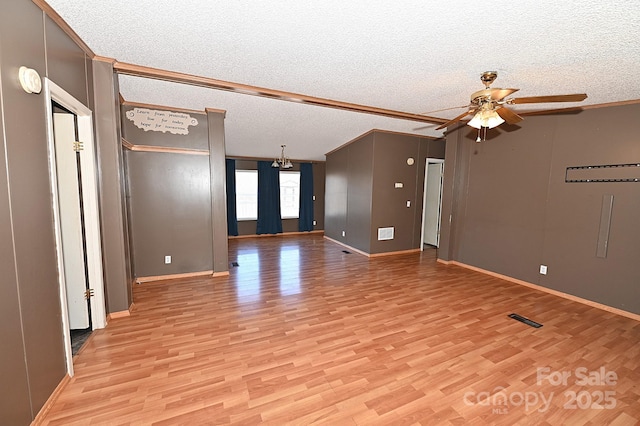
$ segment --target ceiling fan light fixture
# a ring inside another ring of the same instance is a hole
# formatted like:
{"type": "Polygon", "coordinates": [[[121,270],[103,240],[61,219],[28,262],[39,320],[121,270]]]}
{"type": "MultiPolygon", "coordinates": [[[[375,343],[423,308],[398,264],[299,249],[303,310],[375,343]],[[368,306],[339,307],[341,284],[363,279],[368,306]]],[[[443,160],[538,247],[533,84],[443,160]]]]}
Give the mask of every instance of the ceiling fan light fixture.
{"type": "Polygon", "coordinates": [[[483,109],[476,113],[474,117],[466,124],[477,129],[484,128],[494,128],[505,122],[505,121],[495,110],[483,109]]]}
{"type": "Polygon", "coordinates": [[[471,96],[471,100],[468,106],[468,110],[454,118],[447,121],[436,128],[436,130],[447,128],[474,113],[474,117],[466,124],[479,130],[483,129],[486,135],[486,129],[491,129],[496,127],[505,122],[513,125],[523,120],[523,118],[505,106],[514,104],[531,103],[570,102],[580,102],[588,97],[585,93],[562,95],[538,96],[506,99],[506,97],[518,91],[520,89],[512,88],[491,88],[490,86],[497,77],[497,71],[486,71],[481,76],[481,80],[486,88],[475,92],[471,96]]]}

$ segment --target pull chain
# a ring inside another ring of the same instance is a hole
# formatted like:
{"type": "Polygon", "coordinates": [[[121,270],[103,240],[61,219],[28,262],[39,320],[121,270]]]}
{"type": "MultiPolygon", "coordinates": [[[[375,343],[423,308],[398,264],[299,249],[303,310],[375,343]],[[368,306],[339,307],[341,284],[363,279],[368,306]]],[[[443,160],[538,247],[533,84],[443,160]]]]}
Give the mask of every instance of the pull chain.
{"type": "Polygon", "coordinates": [[[486,141],[487,127],[480,127],[478,130],[478,135],[476,139],[477,144],[478,143],[482,141],[486,141]],[[482,134],[482,139],[481,137],[482,134]]]}

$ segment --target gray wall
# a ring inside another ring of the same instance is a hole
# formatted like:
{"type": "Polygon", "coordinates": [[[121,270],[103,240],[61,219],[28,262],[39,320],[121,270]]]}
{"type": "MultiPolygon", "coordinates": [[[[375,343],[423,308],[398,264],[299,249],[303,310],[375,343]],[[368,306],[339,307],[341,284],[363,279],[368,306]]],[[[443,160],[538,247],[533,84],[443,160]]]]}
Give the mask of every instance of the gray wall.
{"type": "MultiPolygon", "coordinates": [[[[324,210],[325,188],[325,162],[313,162],[313,172],[314,194],[316,197],[314,204],[314,219],[317,223],[314,227],[314,231],[324,229],[324,210]]],[[[257,220],[244,220],[238,222],[238,232],[239,236],[245,236],[256,235],[256,230],[257,220]]],[[[241,159],[236,159],[236,170],[257,170],[257,160],[243,158],[241,159]]],[[[282,219],[283,233],[299,232],[298,223],[298,219],[282,219]]],[[[294,167],[288,170],[297,171],[301,170],[298,162],[293,162],[294,167]]]]}
{"type": "MultiPolygon", "coordinates": [[[[133,268],[135,277],[157,276],[213,270],[213,247],[210,156],[160,152],[144,152],[127,150],[125,153],[129,199],[133,268]],[[164,264],[165,255],[173,256],[171,264],[164,264]]],[[[196,126],[189,126],[189,133],[184,135],[142,130],[135,126],[126,116],[126,112],[132,110],[137,105],[125,103],[122,107],[122,136],[133,145],[209,150],[207,114],[188,113],[199,121],[196,126]]],[[[215,179],[224,181],[224,169],[215,174],[215,179]]],[[[159,110],[172,110],[166,107],[148,107],[159,110]]]]}
{"type": "Polygon", "coordinates": [[[436,140],[410,135],[378,131],[372,131],[327,155],[326,170],[326,216],[325,235],[369,254],[385,253],[419,248],[422,214],[422,201],[426,158],[444,158],[444,140],[436,140]],[[382,227],[394,227],[394,240],[378,241],[378,230],[382,227]],[[409,157],[414,159],[414,165],[406,164],[409,157]],[[395,183],[403,183],[403,188],[395,188],[395,183]]]}
{"type": "Polygon", "coordinates": [[[77,46],[30,0],[3,2],[0,18],[0,117],[2,136],[0,140],[0,335],[2,346],[0,354],[0,424],[28,425],[38,412],[65,374],[65,359],[64,355],[50,186],[45,119],[46,115],[44,94],[27,94],[20,88],[17,77],[19,67],[23,65],[36,69],[42,77],[47,76],[79,100],[90,107],[93,94],[90,62],[84,52],[77,46]]]}
{"type": "Polygon", "coordinates": [[[640,163],[640,144],[636,141],[640,130],[640,104],[585,110],[579,113],[528,117],[517,126],[506,126],[494,130],[486,142],[474,143],[476,132],[465,125],[452,130],[447,134],[442,242],[439,257],[446,260],[454,260],[635,313],[640,313],[640,228],[637,221],[640,208],[640,182],[599,183],[565,183],[566,168],[573,166],[640,163]],[[608,194],[614,197],[607,258],[596,257],[603,195],[608,194]],[[539,275],[540,264],[548,265],[548,275],[539,275]],[[451,215],[451,225],[444,219],[451,215]]]}

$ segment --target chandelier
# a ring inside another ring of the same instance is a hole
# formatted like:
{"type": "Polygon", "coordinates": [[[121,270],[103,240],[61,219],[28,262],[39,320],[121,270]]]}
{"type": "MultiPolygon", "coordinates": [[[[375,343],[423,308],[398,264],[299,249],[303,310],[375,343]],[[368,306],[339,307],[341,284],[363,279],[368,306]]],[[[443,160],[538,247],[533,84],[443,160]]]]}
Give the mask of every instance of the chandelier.
{"type": "Polygon", "coordinates": [[[285,156],[285,152],[284,152],[286,145],[281,145],[281,154],[280,158],[275,158],[272,164],[272,167],[276,168],[280,167],[281,168],[288,169],[293,167],[293,165],[288,157],[285,156]]]}

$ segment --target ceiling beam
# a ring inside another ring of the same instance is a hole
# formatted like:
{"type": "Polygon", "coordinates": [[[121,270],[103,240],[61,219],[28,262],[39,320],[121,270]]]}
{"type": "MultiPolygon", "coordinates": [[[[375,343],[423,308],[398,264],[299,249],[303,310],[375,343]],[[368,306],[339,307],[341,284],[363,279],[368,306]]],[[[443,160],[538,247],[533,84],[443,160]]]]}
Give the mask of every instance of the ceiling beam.
{"type": "Polygon", "coordinates": [[[446,119],[399,111],[351,103],[316,97],[290,92],[231,82],[205,77],[115,61],[113,66],[115,71],[119,74],[148,78],[221,90],[242,94],[313,105],[363,113],[378,115],[392,118],[436,124],[446,123],[446,119]]]}

